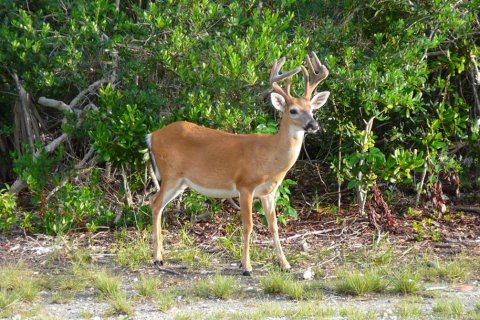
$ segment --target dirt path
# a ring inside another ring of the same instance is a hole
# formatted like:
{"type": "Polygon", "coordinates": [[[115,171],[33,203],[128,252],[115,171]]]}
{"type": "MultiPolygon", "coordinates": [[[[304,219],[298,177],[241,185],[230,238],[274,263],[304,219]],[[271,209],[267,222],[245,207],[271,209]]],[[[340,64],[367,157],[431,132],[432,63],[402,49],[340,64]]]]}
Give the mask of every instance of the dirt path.
{"type": "MultiPolygon", "coordinates": [[[[165,267],[178,274],[161,272],[144,260],[134,272],[116,261],[119,251],[112,251],[111,235],[76,235],[71,239],[58,239],[41,236],[27,238],[20,236],[1,239],[0,264],[5,268],[16,264],[23,259],[21,265],[33,273],[32,279],[51,279],[73,276],[72,269],[74,252],[81,243],[89,243],[86,256],[95,257],[87,266],[95,266],[94,270],[106,270],[120,279],[121,289],[132,308],[127,314],[112,310],[112,301],[99,296],[98,288],[92,280],[95,275],[86,278],[83,288],[74,291],[69,297],[58,297],[68,291],[59,291],[57,287],[44,284],[37,298],[32,303],[16,302],[15,309],[4,317],[11,319],[193,319],[397,319],[405,318],[420,319],[454,318],[480,319],[480,279],[478,249],[479,239],[459,244],[462,249],[454,249],[456,253],[463,252],[459,259],[468,259],[453,266],[450,257],[434,262],[447,268],[459,268],[451,271],[454,278],[440,278],[428,280],[426,276],[419,280],[421,289],[416,294],[402,295],[391,292],[391,285],[381,293],[370,293],[356,297],[338,293],[334,285],[340,276],[335,272],[340,268],[356,268],[363,272],[388,258],[386,267],[400,272],[403,264],[407,264],[416,259],[418,269],[431,267],[432,256],[415,257],[425,246],[425,242],[406,245],[401,241],[390,244],[384,249],[362,251],[361,241],[351,246],[336,245],[331,239],[315,239],[317,246],[306,253],[298,252],[298,242],[285,244],[288,259],[295,260],[292,278],[301,278],[304,271],[317,265],[323,274],[312,280],[294,280],[304,286],[314,283],[319,284],[316,298],[306,298],[296,301],[283,294],[267,294],[261,282],[272,270],[271,260],[255,263],[253,277],[243,277],[237,265],[231,257],[224,258],[218,251],[209,255],[208,266],[200,266],[194,257],[193,262],[169,262],[165,267]],[[225,299],[201,297],[195,294],[195,285],[217,274],[229,276],[234,279],[235,292],[225,299]],[[158,294],[153,298],[140,298],[136,285],[144,275],[160,279],[158,294]],[[171,294],[174,288],[176,291],[168,308],[160,306],[159,298],[171,294]],[[451,305],[460,304],[461,310],[440,311],[442,304],[451,305]],[[322,255],[318,254],[329,247],[333,249],[322,255]],[[359,259],[352,263],[349,259],[359,259]]],[[[438,247],[452,250],[452,243],[443,243],[438,247]]],[[[174,251],[172,244],[166,254],[172,256],[174,251]]]]}

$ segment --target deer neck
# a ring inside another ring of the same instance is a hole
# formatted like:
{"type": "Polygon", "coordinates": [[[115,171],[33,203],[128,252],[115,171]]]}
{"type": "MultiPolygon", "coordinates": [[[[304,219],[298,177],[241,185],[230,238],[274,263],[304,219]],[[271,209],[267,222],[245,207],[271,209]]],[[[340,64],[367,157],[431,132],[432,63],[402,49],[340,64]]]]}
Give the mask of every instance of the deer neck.
{"type": "Polygon", "coordinates": [[[305,131],[296,127],[292,125],[288,119],[284,117],[281,122],[279,131],[275,136],[276,139],[275,158],[279,160],[278,162],[279,166],[282,166],[286,170],[290,169],[296,161],[299,155],[303,141],[305,133],[305,131]]]}

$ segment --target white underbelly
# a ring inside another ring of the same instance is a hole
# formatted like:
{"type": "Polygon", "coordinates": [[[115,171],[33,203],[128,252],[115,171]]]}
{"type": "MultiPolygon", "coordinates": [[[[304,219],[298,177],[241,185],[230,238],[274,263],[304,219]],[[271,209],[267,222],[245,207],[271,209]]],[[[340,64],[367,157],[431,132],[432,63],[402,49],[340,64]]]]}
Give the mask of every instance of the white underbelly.
{"type": "Polygon", "coordinates": [[[198,185],[189,180],[185,178],[185,184],[190,188],[199,193],[208,197],[217,198],[232,198],[239,197],[239,193],[237,189],[236,189],[233,185],[231,189],[225,189],[209,188],[198,185]]]}

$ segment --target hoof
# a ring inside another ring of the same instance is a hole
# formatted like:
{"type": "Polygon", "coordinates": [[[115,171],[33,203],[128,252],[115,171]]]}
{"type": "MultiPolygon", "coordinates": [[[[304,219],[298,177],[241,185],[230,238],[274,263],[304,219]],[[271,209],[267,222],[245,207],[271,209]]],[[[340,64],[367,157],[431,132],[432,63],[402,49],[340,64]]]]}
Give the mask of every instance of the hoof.
{"type": "Polygon", "coordinates": [[[245,271],[241,274],[244,276],[251,276],[251,271],[245,271]]]}
{"type": "Polygon", "coordinates": [[[163,260],[155,260],[153,264],[157,267],[160,267],[164,265],[164,264],[163,260]]]}

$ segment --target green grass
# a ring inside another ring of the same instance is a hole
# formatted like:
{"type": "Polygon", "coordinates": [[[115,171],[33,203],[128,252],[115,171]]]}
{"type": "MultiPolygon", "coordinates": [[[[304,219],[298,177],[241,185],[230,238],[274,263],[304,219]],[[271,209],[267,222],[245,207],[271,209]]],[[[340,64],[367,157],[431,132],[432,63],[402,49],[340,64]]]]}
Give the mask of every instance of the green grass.
{"type": "Polygon", "coordinates": [[[121,282],[120,278],[112,275],[105,270],[100,270],[95,274],[94,279],[94,286],[98,291],[102,297],[107,298],[112,297],[119,294],[121,282]]]}
{"type": "Polygon", "coordinates": [[[158,293],[160,294],[156,295],[155,302],[156,300],[156,305],[160,311],[165,312],[172,308],[178,293],[175,289],[167,289],[169,290],[164,290],[158,293]]]}
{"type": "Polygon", "coordinates": [[[107,298],[107,302],[109,303],[110,307],[106,312],[106,316],[110,316],[119,314],[132,315],[133,313],[133,307],[129,301],[125,293],[123,292],[119,292],[112,295],[107,298]]]}
{"type": "Polygon", "coordinates": [[[358,309],[351,307],[345,307],[339,310],[339,315],[343,317],[345,317],[349,320],[367,320],[374,319],[376,318],[375,313],[376,312],[370,311],[366,311],[358,309]]]}
{"type": "MultiPolygon", "coordinates": [[[[275,269],[267,274],[265,277],[260,280],[261,286],[266,294],[282,294],[287,296],[292,299],[297,300],[302,300],[306,297],[314,298],[318,287],[314,286],[308,287],[304,283],[294,280],[292,275],[275,269]]],[[[321,293],[315,297],[317,298],[321,297],[321,293]]]]}
{"type": "Polygon", "coordinates": [[[109,316],[116,314],[122,314],[131,315],[133,312],[133,308],[131,304],[128,300],[125,292],[121,290],[121,279],[118,277],[112,275],[105,270],[100,270],[95,273],[93,280],[94,282],[94,286],[99,293],[102,298],[107,301],[110,305],[110,309],[108,310],[106,315],[109,316]]]}
{"type": "Polygon", "coordinates": [[[41,288],[41,279],[39,276],[35,276],[27,267],[21,264],[15,265],[0,266],[0,317],[9,317],[18,312],[17,309],[17,305],[21,302],[30,303],[37,299],[41,288]]]}
{"type": "Polygon", "coordinates": [[[419,292],[421,288],[419,280],[420,276],[416,272],[411,270],[409,268],[396,272],[392,277],[392,292],[405,295],[410,294],[415,294],[419,292]]]}
{"type": "Polygon", "coordinates": [[[132,270],[136,270],[140,267],[151,262],[151,251],[149,241],[150,235],[146,232],[142,232],[138,236],[132,240],[126,240],[126,238],[122,238],[119,242],[114,250],[116,254],[115,261],[121,265],[125,266],[132,270]]]}
{"type": "Polygon", "coordinates": [[[287,319],[291,320],[308,319],[331,319],[335,314],[335,310],[328,308],[324,308],[316,302],[299,302],[287,307],[282,303],[274,302],[270,302],[268,303],[263,303],[253,310],[233,311],[221,311],[208,315],[197,312],[189,313],[190,314],[183,313],[177,316],[175,319],[203,319],[214,320],[218,319],[229,320],[252,320],[275,319],[287,319]]]}
{"type": "Polygon", "coordinates": [[[150,298],[154,297],[157,294],[161,284],[160,280],[158,277],[154,277],[146,276],[141,275],[140,279],[134,286],[137,291],[137,292],[141,297],[150,298]]]}
{"type": "Polygon", "coordinates": [[[29,270],[25,266],[21,265],[11,265],[0,268],[0,290],[4,290],[8,291],[17,296],[21,301],[30,302],[34,301],[37,297],[39,293],[40,289],[40,279],[37,277],[29,270]]]}
{"type": "Polygon", "coordinates": [[[418,319],[423,317],[424,315],[419,304],[417,303],[415,299],[406,299],[401,302],[395,305],[393,309],[395,315],[401,319],[418,319]]]}
{"type": "Polygon", "coordinates": [[[367,271],[363,273],[363,272],[357,270],[349,271],[344,270],[337,272],[337,280],[335,284],[335,289],[338,293],[359,296],[371,293],[378,292],[384,292],[387,286],[384,279],[382,274],[377,270],[373,269],[367,271]]]}
{"type": "Polygon", "coordinates": [[[213,278],[202,280],[195,285],[194,289],[194,293],[198,296],[202,298],[215,298],[226,299],[230,297],[236,290],[236,281],[234,277],[220,275],[216,274],[213,278]]]}
{"type": "Polygon", "coordinates": [[[421,270],[421,274],[424,279],[428,281],[435,281],[439,279],[446,280],[454,282],[468,280],[472,275],[475,267],[471,259],[464,256],[456,256],[453,260],[449,261],[442,261],[438,258],[434,259],[424,266],[421,270]]]}
{"type": "Polygon", "coordinates": [[[437,316],[446,318],[459,317],[465,314],[464,307],[460,299],[456,298],[455,299],[445,300],[446,299],[438,300],[435,305],[432,309],[435,315],[437,316]]]}
{"type": "Polygon", "coordinates": [[[0,317],[5,318],[3,317],[8,317],[13,316],[16,312],[16,304],[20,302],[21,298],[18,293],[10,291],[5,288],[1,288],[0,291],[0,317]]]}

